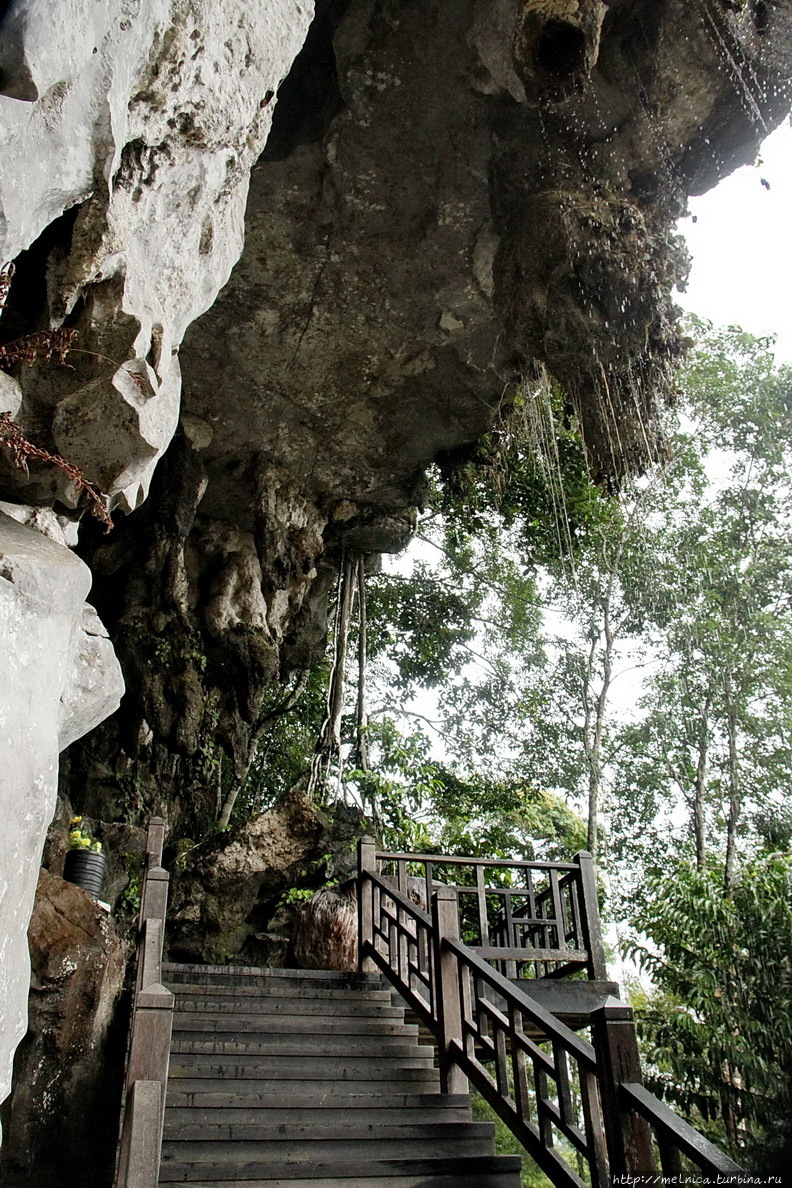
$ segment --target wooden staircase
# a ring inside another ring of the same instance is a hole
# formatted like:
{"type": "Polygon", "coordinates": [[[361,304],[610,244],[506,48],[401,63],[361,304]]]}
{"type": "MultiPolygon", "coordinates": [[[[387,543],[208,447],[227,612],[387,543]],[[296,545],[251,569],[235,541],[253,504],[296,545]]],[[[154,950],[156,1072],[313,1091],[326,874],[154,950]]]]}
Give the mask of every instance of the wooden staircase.
{"type": "Polygon", "coordinates": [[[739,1183],[744,1170],[643,1087],[632,1011],[615,997],[606,976],[591,855],[581,852],[568,864],[380,852],[370,837],[360,842],[358,876],[360,974],[162,964],[169,876],[161,866],[165,821],[150,822],[141,904],[137,967],[124,1090],[115,1188],[157,1188],[182,1182],[199,1188],[520,1188],[520,1158],[494,1155],[492,1126],[471,1119],[467,1090],[471,1082],[556,1188],[607,1188],[636,1174],[658,1183],[657,1164],[672,1183],[703,1172],[715,1183],[739,1183]],[[405,1003],[436,1043],[439,1071],[415,1024],[404,1021],[405,1003]],[[590,1041],[572,1029],[587,1027],[590,1041]]]}
{"type": "Polygon", "coordinates": [[[166,964],[162,968],[163,983],[176,995],[159,1184],[189,1183],[193,1188],[265,1188],[520,1188],[520,1158],[494,1156],[492,1124],[472,1122],[468,1096],[442,1094],[431,1048],[418,1042],[418,1027],[404,1022],[404,1007],[397,1006],[379,976],[166,964]]]}

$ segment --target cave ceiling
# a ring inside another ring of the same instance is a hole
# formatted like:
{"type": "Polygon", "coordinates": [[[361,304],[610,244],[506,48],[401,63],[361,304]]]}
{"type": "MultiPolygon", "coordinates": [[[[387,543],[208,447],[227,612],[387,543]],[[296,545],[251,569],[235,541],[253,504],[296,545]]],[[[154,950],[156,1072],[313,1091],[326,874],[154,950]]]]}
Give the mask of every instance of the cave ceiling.
{"type": "MultiPolygon", "coordinates": [[[[81,526],[79,549],[94,573],[93,599],[121,659],[128,691],[120,712],[92,736],[91,759],[69,757],[63,775],[98,812],[116,816],[192,799],[195,832],[215,813],[212,754],[225,753],[242,779],[260,721],[263,689],[308,665],[324,645],[328,592],[343,548],[373,555],[405,545],[424,491],[426,466],[474,442],[542,368],[579,415],[593,474],[610,485],[664,452],[659,423],[683,349],[672,292],[685,278],[688,257],[674,229],[689,200],[747,161],[792,105],[792,2],[773,0],[321,0],[302,49],[307,9],[278,0],[279,58],[246,6],[225,4],[154,39],[128,114],[127,143],[112,145],[111,185],[79,195],[30,248],[9,302],[9,331],[35,328],[45,290],[49,323],[77,328],[94,358],[74,356],[74,373],[38,367],[21,376],[22,423],[103,483],[117,508],[113,533],[81,526]],[[95,361],[127,358],[108,384],[95,361]],[[223,83],[216,95],[206,83],[208,66],[223,83]],[[276,93],[268,80],[294,61],[276,93]],[[243,237],[241,211],[251,163],[243,237]]],[[[5,469],[2,485],[18,500],[75,509],[60,485],[5,469]]]]}

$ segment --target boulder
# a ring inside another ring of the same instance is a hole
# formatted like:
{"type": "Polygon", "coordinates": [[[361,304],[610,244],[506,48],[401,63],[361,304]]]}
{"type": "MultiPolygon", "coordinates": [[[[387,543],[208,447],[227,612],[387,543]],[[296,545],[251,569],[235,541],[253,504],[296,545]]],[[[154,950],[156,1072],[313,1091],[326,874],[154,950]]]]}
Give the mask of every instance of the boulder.
{"type": "Polygon", "coordinates": [[[41,869],[28,936],[32,971],[28,1031],[14,1062],[14,1092],[3,1109],[4,1143],[0,1153],[0,1180],[8,1188],[82,1188],[104,1188],[112,1179],[123,1070],[124,1029],[112,1025],[124,974],[126,950],[116,934],[111,916],[85,891],[41,869]]]}
{"type": "Polygon", "coordinates": [[[62,545],[0,512],[0,637],[3,659],[3,679],[0,689],[0,784],[5,819],[0,842],[0,1007],[0,1101],[8,1094],[14,1049],[25,1033],[29,975],[26,933],[31,914],[43,844],[56,804],[58,751],[96,725],[117,707],[124,689],[120,668],[96,612],[84,602],[92,580],[87,566],[62,545]]]}

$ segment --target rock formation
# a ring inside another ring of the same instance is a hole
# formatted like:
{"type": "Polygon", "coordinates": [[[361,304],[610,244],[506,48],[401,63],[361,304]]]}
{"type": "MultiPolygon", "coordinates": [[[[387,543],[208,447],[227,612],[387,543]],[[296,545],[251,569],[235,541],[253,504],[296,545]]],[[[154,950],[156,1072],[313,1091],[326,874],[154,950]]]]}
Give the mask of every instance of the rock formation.
{"type": "MultiPolygon", "coordinates": [[[[314,22],[310,5],[292,0],[195,0],[77,1],[62,12],[41,0],[18,0],[5,20],[0,41],[0,182],[3,253],[17,268],[0,327],[5,342],[50,327],[79,332],[66,366],[38,361],[0,380],[0,398],[36,445],[65,455],[105,491],[116,513],[113,533],[81,522],[78,548],[94,576],[92,599],[120,657],[128,690],[121,710],[68,757],[65,779],[75,807],[112,821],[163,811],[182,834],[199,837],[217,816],[217,768],[241,779],[257,735],[277,699],[266,691],[301,668],[323,643],[325,597],[342,550],[373,554],[405,543],[428,463],[476,439],[538,364],[550,370],[580,415],[593,470],[608,483],[663,452],[656,419],[681,349],[670,292],[686,265],[673,229],[690,193],[700,193],[754,154],[761,137],[783,118],[792,101],[792,2],[781,0],[319,0],[314,22]]],[[[17,587],[7,655],[24,656],[29,620],[52,654],[25,677],[49,732],[41,771],[19,736],[19,780],[37,798],[23,839],[5,842],[35,867],[53,794],[55,719],[88,575],[64,545],[38,537],[53,576],[37,596],[51,615],[27,616],[17,587]],[[56,572],[75,584],[55,597],[56,572]]],[[[25,475],[0,446],[0,493],[34,523],[49,515],[72,545],[81,496],[60,468],[33,462],[25,475]]],[[[24,977],[21,945],[33,890],[28,884],[13,902],[6,979],[24,977]]],[[[29,528],[14,526],[14,545],[30,557],[29,528]]]]}
{"type": "MultiPolygon", "coordinates": [[[[180,402],[179,346],[189,321],[209,307],[240,251],[249,170],[267,138],[275,92],[305,36],[312,10],[289,0],[268,0],[252,9],[240,0],[182,5],[165,1],[55,6],[35,0],[20,0],[5,14],[0,37],[0,260],[16,262],[16,272],[0,327],[4,343],[38,330],[67,325],[80,333],[73,369],[47,363],[21,369],[16,382],[3,375],[0,410],[11,412],[41,448],[66,454],[122,508],[131,511],[145,496],[156,464],[176,429],[180,402]]],[[[114,711],[122,691],[117,662],[94,610],[84,604],[91,572],[65,547],[76,540],[49,509],[55,503],[62,519],[80,515],[75,487],[59,468],[33,463],[28,474],[13,467],[9,452],[0,448],[0,488],[34,529],[1,518],[4,678],[2,693],[4,813],[0,922],[3,938],[0,997],[5,1016],[0,1032],[0,1101],[8,1092],[12,1052],[24,1032],[29,968],[25,938],[44,835],[55,804],[57,752],[114,711]],[[61,543],[35,532],[45,522],[61,543]]]]}
{"type": "Polygon", "coordinates": [[[112,1029],[114,1009],[123,981],[126,951],[116,934],[111,917],[85,891],[41,869],[29,937],[32,972],[29,1030],[17,1053],[14,1069],[15,1092],[3,1121],[7,1138],[2,1151],[2,1181],[6,1188],[27,1188],[31,1185],[57,1184],[59,1188],[76,1188],[108,1182],[114,1165],[117,1105],[123,1069],[124,1037],[120,1028],[112,1029]],[[110,1047],[114,1074],[108,1079],[106,1055],[110,1047]]]}
{"type": "MultiPolygon", "coordinates": [[[[30,970],[26,933],[32,910],[42,849],[57,797],[58,753],[117,709],[123,688],[119,666],[106,633],[93,607],[85,602],[92,581],[89,569],[66,545],[0,511],[0,629],[3,663],[0,745],[0,783],[3,795],[2,865],[0,876],[0,1034],[4,1038],[0,1058],[0,1099],[8,1093],[14,1049],[24,1035],[30,970]]],[[[57,531],[56,517],[50,512],[39,512],[29,518],[41,528],[57,531]]],[[[17,516],[20,509],[8,506],[17,516]]]]}
{"type": "Polygon", "coordinates": [[[233,830],[187,850],[175,865],[167,937],[168,952],[173,959],[221,964],[230,961],[251,965],[291,964],[291,934],[299,898],[291,902],[288,891],[299,884],[302,894],[330,879],[348,878],[356,864],[356,840],[365,833],[366,823],[358,810],[337,804],[329,814],[318,809],[297,792],[272,809],[253,818],[233,830]]]}

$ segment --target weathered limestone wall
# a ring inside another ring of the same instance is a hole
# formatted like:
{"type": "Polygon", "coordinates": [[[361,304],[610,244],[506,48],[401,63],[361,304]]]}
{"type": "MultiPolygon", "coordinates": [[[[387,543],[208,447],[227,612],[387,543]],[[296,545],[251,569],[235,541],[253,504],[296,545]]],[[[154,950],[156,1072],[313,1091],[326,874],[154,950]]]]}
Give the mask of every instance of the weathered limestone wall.
{"type": "MultiPolygon", "coordinates": [[[[16,0],[0,28],[0,258],[15,258],[17,271],[0,325],[0,341],[58,326],[79,333],[71,368],[42,362],[0,380],[0,411],[12,410],[38,446],[63,453],[106,492],[119,520],[111,536],[81,525],[79,547],[95,578],[91,596],[121,658],[128,689],[123,709],[66,761],[74,805],[107,820],[140,822],[149,811],[164,811],[185,836],[200,837],[217,816],[218,771],[240,779],[278,680],[300,669],[323,643],[326,595],[343,548],[373,554],[405,543],[428,463],[475,440],[538,362],[551,372],[580,414],[593,467],[606,480],[661,452],[656,413],[680,349],[670,291],[686,267],[673,227],[690,193],[703,191],[751,155],[792,103],[792,2],[752,0],[317,0],[318,17],[278,96],[312,19],[312,5],[295,0],[16,0]]],[[[32,699],[30,721],[17,724],[15,772],[33,807],[10,811],[7,862],[35,867],[54,777],[58,709],[88,579],[63,547],[5,526],[21,558],[3,595],[9,606],[9,692],[32,699]]],[[[0,496],[78,520],[80,494],[60,469],[34,462],[25,475],[0,447],[0,496]]],[[[4,1035],[18,1036],[25,919],[32,895],[32,872],[10,905],[2,953],[14,1016],[4,1035]]],[[[68,735],[74,738],[97,718],[91,709],[68,735]]]]}
{"type": "Polygon", "coordinates": [[[14,1059],[15,1091],[5,1110],[5,1140],[0,1156],[0,1177],[5,1188],[55,1188],[87,1188],[112,1182],[125,1047],[123,1029],[113,1028],[114,1012],[124,978],[126,947],[118,938],[112,918],[88,893],[44,869],[40,871],[29,937],[32,971],[29,1030],[14,1059]]]}
{"type": "Polygon", "coordinates": [[[121,672],[110,643],[94,609],[85,602],[92,581],[88,567],[60,543],[0,512],[0,648],[3,676],[0,691],[0,790],[4,824],[0,836],[0,1101],[9,1092],[13,1051],[26,1032],[30,967],[26,932],[32,910],[44,838],[55,808],[59,752],[117,709],[123,690],[121,672]]]}
{"type": "MultiPolygon", "coordinates": [[[[54,326],[66,319],[81,331],[79,346],[102,354],[76,375],[62,374],[47,382],[48,428],[57,449],[88,473],[118,505],[131,510],[145,497],[154,467],[177,427],[180,393],[179,346],[190,321],[209,308],[241,250],[249,171],[268,135],[276,89],[304,38],[313,11],[310,2],[267,0],[253,6],[241,0],[114,0],[54,4],[46,0],[18,0],[5,22],[0,53],[0,195],[2,202],[0,257],[10,261],[56,226],[56,257],[46,261],[46,277],[31,275],[43,261],[27,257],[18,263],[22,275],[7,304],[13,318],[16,292],[38,281],[41,307],[28,312],[54,326]]],[[[41,378],[35,369],[21,378],[26,397],[21,416],[41,415],[41,378]]]]}
{"type": "Polygon", "coordinates": [[[686,201],[753,156],[764,133],[782,119],[792,102],[792,5],[676,0],[528,0],[321,0],[310,34],[279,94],[270,138],[251,175],[244,252],[214,305],[185,335],[182,427],[156,474],[149,501],[108,538],[84,536],[101,613],[109,625],[131,687],[124,711],[92,740],[105,762],[121,754],[128,779],[115,781],[77,756],[72,778],[87,790],[89,811],[136,815],[149,805],[193,837],[216,819],[215,777],[220,761],[239,778],[267,706],[266,688],[297,671],[322,644],[325,596],[342,549],[376,553],[405,543],[428,463],[475,440],[540,362],[580,413],[593,470],[608,483],[662,451],[658,411],[674,391],[673,372],[682,350],[671,290],[685,275],[687,257],[674,229],[686,201]]]}
{"type": "MultiPolygon", "coordinates": [[[[249,171],[268,135],[276,90],[301,44],[312,15],[311,0],[98,0],[17,0],[0,24],[0,261],[16,260],[16,275],[0,327],[1,341],[66,324],[80,332],[73,370],[50,363],[20,370],[17,385],[2,375],[0,411],[11,411],[37,445],[67,457],[110,497],[111,505],[129,511],[145,498],[155,468],[178,424],[181,385],[178,349],[189,323],[210,306],[241,250],[249,171]]],[[[4,517],[0,518],[0,589],[4,676],[0,707],[4,826],[0,862],[0,1100],[7,1094],[14,1047],[24,1033],[29,969],[26,935],[44,835],[54,807],[58,752],[114,711],[123,689],[118,663],[95,611],[84,602],[92,580],[89,569],[61,544],[4,517]]],[[[17,514],[41,527],[41,515],[23,505],[51,505],[76,520],[79,493],[61,470],[33,462],[28,475],[12,466],[8,451],[0,449],[0,488],[21,507],[17,514]]]]}

